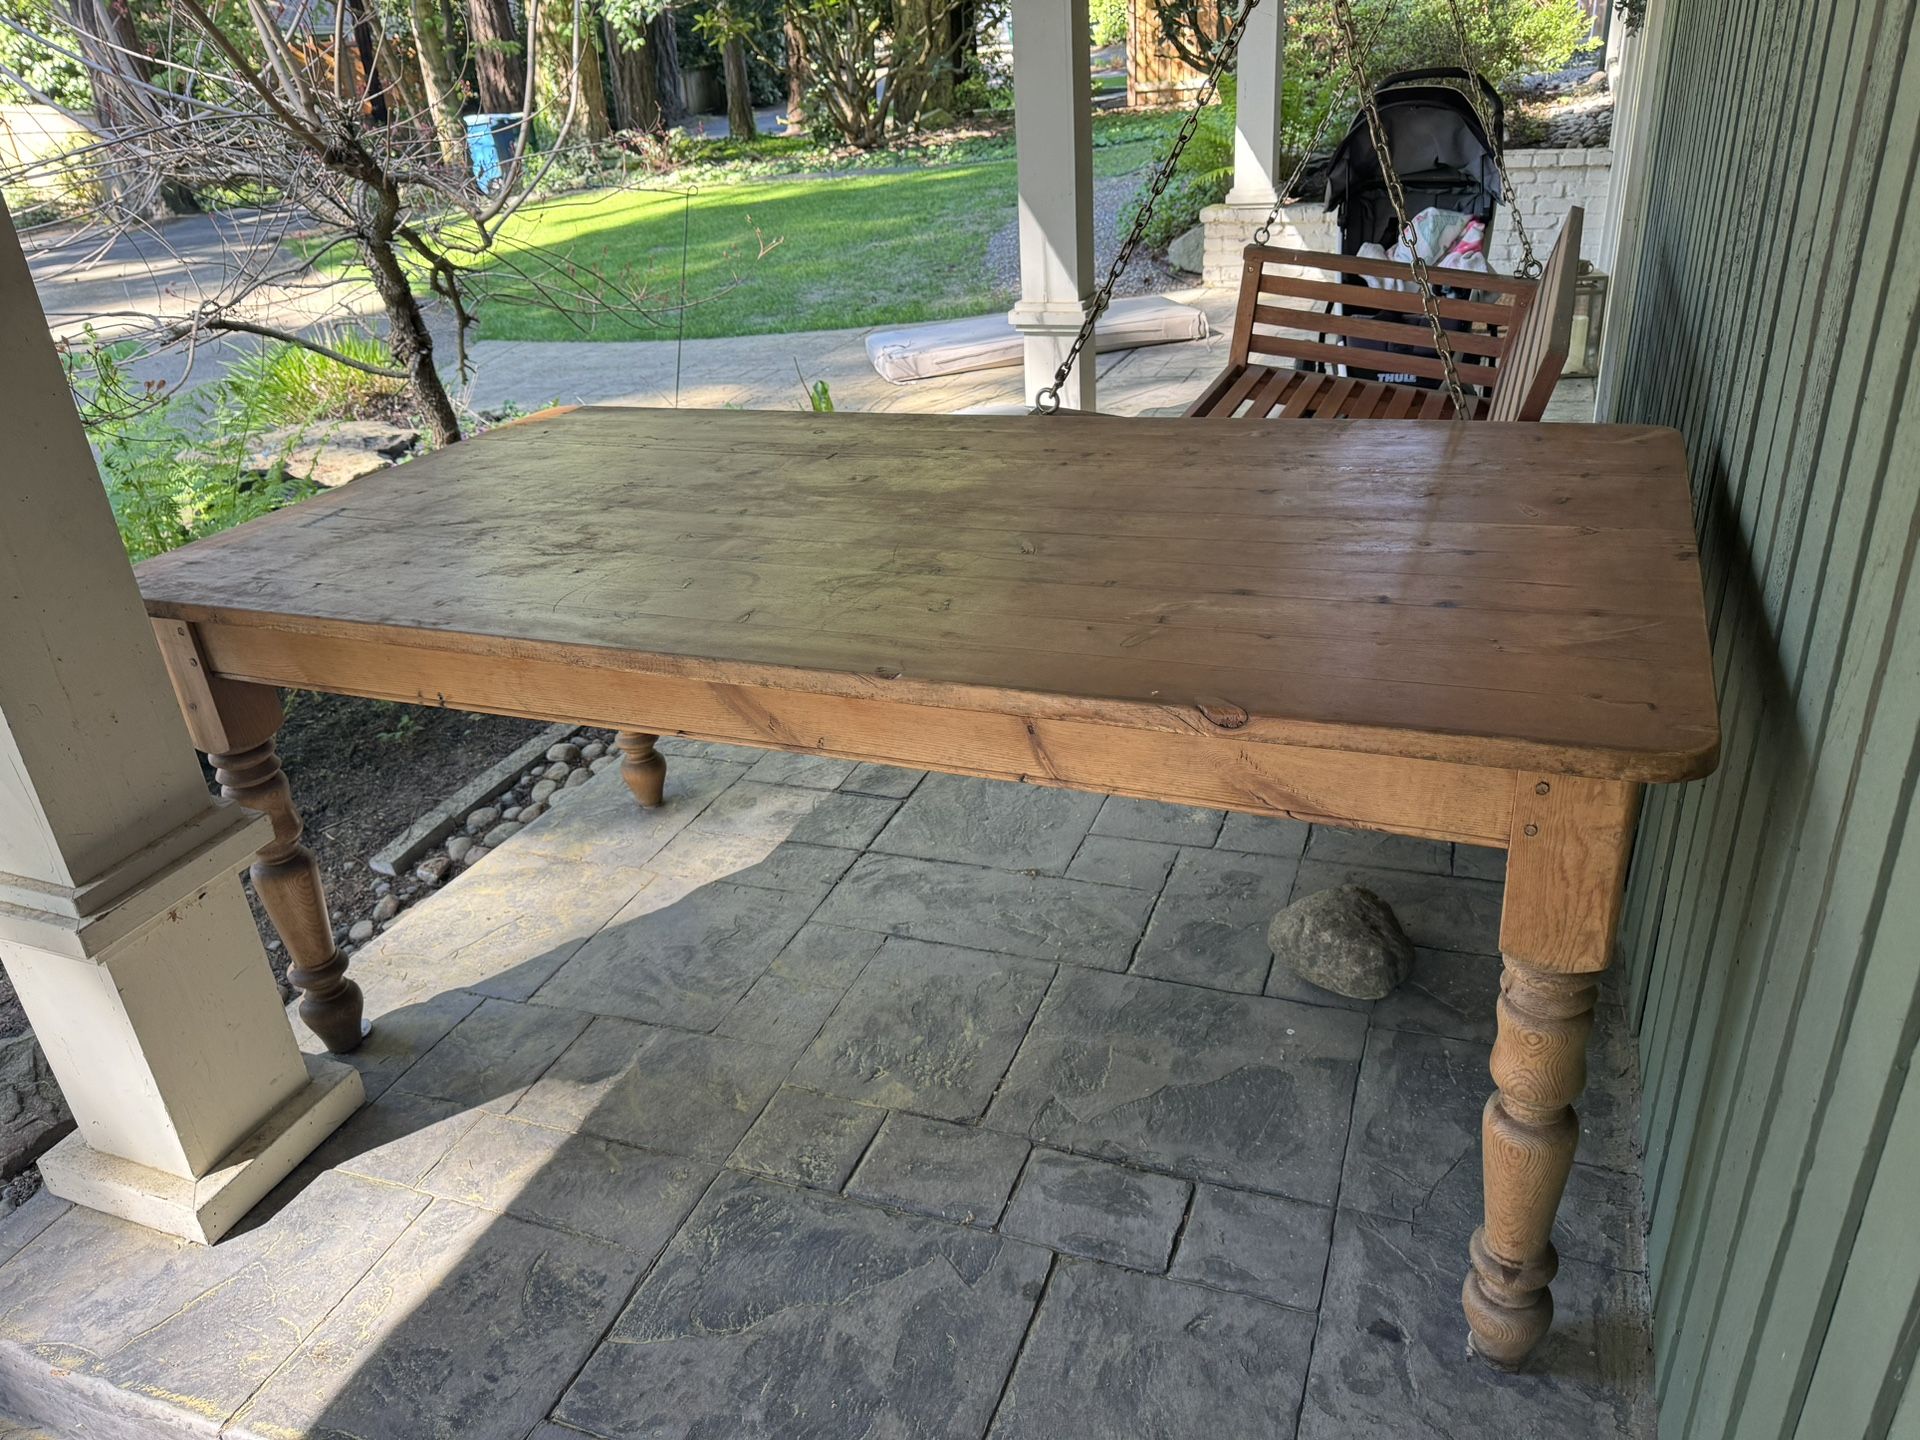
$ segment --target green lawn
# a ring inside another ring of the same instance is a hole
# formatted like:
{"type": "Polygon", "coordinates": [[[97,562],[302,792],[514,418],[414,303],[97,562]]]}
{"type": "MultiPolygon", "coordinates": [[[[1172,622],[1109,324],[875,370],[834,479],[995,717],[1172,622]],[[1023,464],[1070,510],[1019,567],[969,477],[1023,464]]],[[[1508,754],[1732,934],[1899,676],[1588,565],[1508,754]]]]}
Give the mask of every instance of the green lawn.
{"type": "MultiPolygon", "coordinates": [[[[587,333],[563,315],[535,301],[530,287],[501,271],[479,313],[478,336],[487,339],[622,339],[674,337],[683,318],[670,307],[681,292],[682,238],[686,236],[685,336],[695,338],[924,321],[1006,309],[1014,296],[991,284],[983,263],[987,241],[1015,215],[1015,169],[1010,142],[981,158],[918,169],[703,184],[690,199],[659,191],[614,190],[570,196],[521,212],[502,238],[505,249],[534,244],[574,265],[617,276],[628,289],[643,288],[664,307],[649,317],[601,317],[587,333]]],[[[1110,128],[1094,155],[1097,175],[1125,174],[1153,163],[1165,127],[1134,117],[1129,126],[1110,128]]]]}

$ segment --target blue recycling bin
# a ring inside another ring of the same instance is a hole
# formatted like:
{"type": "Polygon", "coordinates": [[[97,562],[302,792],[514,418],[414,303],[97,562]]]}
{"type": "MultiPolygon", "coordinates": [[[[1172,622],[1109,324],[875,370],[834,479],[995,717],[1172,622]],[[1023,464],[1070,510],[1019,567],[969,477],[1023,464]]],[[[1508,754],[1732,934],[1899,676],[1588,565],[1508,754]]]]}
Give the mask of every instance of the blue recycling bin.
{"type": "Polygon", "coordinates": [[[483,193],[489,193],[501,183],[503,167],[516,156],[520,143],[523,114],[515,112],[468,115],[464,120],[474,179],[483,193]]]}

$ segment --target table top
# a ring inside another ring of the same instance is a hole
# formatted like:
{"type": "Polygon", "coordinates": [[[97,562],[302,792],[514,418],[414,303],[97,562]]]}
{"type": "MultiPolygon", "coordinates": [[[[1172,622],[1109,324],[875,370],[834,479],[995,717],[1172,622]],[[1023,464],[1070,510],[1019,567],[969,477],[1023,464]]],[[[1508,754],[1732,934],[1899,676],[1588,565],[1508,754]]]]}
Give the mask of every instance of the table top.
{"type": "Polygon", "coordinates": [[[492,653],[560,652],[578,663],[1019,714],[1055,714],[1267,741],[1637,780],[1687,779],[1712,769],[1719,736],[1683,446],[1673,430],[1586,425],[1378,422],[1254,423],[1084,416],[990,417],[687,411],[593,406],[513,424],[141,564],[138,582],[155,616],[492,653]]]}

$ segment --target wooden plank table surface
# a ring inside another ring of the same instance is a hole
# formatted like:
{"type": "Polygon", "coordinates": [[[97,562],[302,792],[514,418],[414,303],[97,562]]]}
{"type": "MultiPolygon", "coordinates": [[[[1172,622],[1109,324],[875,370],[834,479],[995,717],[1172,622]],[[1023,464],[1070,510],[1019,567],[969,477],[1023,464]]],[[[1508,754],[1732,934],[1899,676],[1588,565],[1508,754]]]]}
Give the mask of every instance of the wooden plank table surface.
{"type": "Polygon", "coordinates": [[[253,877],[292,955],[305,1021],[335,1050],[360,1043],[361,998],[333,944],[319,879],[273,749],[281,685],[616,728],[636,799],[659,804],[666,766],[652,744],[662,733],[1040,783],[1507,847],[1502,993],[1483,1143],[1487,1203],[1463,1297],[1477,1348],[1496,1363],[1517,1364],[1551,1323],[1552,1221],[1571,1162],[1596,977],[1609,961],[1641,785],[1702,776],[1717,757],[1718,728],[1684,455],[1675,431],[1605,426],[1337,422],[1283,427],[1084,416],[956,417],[592,408],[545,413],[141,564],[138,578],[196,743],[212,756],[228,793],[276,821],[253,877]]]}

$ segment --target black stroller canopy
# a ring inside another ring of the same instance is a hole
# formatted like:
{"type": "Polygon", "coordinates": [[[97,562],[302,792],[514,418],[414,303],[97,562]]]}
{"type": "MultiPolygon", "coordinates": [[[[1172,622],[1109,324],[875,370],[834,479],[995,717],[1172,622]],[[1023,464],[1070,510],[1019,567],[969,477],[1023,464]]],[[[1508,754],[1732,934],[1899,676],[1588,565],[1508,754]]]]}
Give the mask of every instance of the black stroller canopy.
{"type": "MultiPolygon", "coordinates": [[[[1496,147],[1504,142],[1504,107],[1486,79],[1456,66],[1393,73],[1380,82],[1374,92],[1394,168],[1402,183],[1409,217],[1431,206],[1473,215],[1490,223],[1502,193],[1496,147]],[[1484,94],[1496,133],[1490,139],[1461,84],[1477,85],[1484,94]]],[[[1352,254],[1369,241],[1391,247],[1397,238],[1397,222],[1365,115],[1357,117],[1332,156],[1327,177],[1327,209],[1338,210],[1342,253],[1352,254]]]]}

